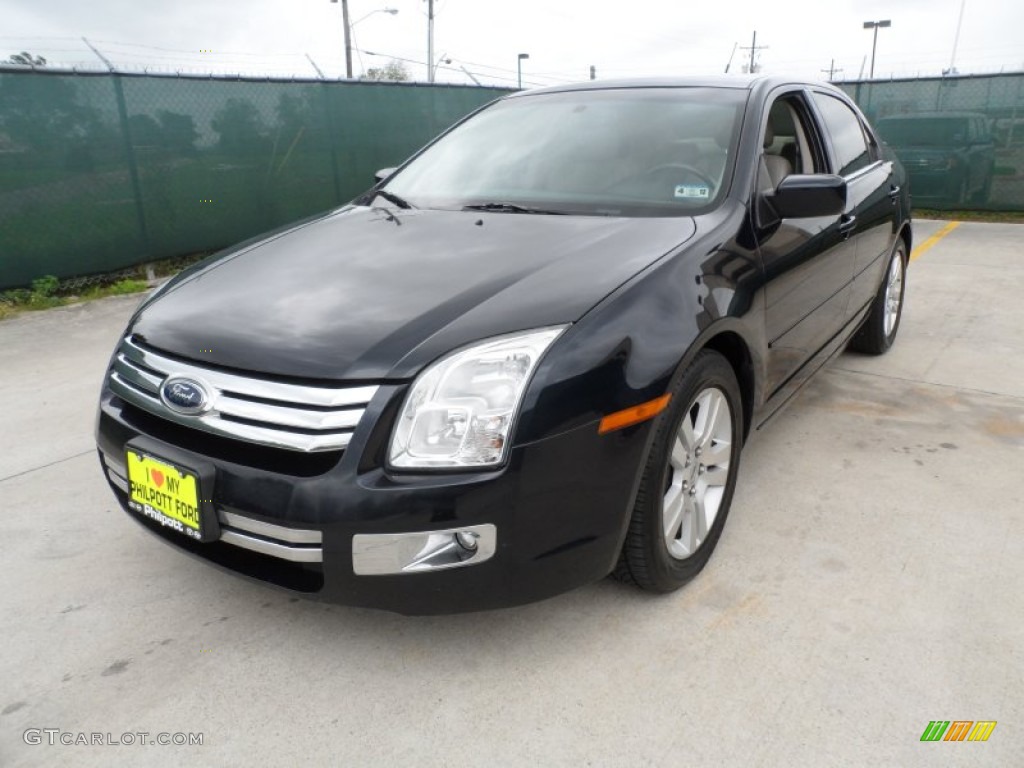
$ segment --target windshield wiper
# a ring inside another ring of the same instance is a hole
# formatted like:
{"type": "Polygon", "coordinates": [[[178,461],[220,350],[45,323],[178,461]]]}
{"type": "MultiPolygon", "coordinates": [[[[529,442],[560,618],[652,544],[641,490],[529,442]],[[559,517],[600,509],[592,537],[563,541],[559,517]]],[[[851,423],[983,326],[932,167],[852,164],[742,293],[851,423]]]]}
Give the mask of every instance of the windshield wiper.
{"type": "Polygon", "coordinates": [[[474,204],[463,206],[462,210],[467,211],[482,211],[504,213],[518,213],[548,215],[568,215],[563,211],[559,211],[523,206],[517,204],[505,202],[490,202],[488,203],[474,204]]]}
{"type": "Polygon", "coordinates": [[[403,198],[396,194],[383,189],[379,189],[374,192],[374,197],[379,196],[395,205],[401,209],[411,209],[415,207],[403,198]]]}

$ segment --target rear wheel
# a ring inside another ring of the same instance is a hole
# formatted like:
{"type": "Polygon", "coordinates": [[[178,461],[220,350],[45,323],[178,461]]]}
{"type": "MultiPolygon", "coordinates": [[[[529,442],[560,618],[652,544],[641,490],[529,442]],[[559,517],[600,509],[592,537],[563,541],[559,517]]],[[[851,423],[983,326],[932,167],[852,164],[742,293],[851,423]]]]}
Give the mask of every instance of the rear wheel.
{"type": "Polygon", "coordinates": [[[977,203],[985,203],[990,199],[994,172],[994,166],[989,166],[985,172],[985,177],[982,185],[972,198],[972,202],[977,203]]]}
{"type": "Polygon", "coordinates": [[[670,592],[682,586],[702,570],[718,541],[728,513],[736,481],[743,433],[742,401],[735,375],[726,359],[714,351],[704,350],[693,361],[673,394],[671,404],[654,440],[637,496],[625,543],[614,576],[653,592],[670,592]]]}
{"type": "Polygon", "coordinates": [[[864,353],[878,355],[885,353],[892,345],[898,331],[902,313],[905,285],[905,276],[907,260],[905,246],[901,238],[891,257],[886,275],[870,308],[868,316],[861,328],[850,343],[850,349],[864,353]]]}

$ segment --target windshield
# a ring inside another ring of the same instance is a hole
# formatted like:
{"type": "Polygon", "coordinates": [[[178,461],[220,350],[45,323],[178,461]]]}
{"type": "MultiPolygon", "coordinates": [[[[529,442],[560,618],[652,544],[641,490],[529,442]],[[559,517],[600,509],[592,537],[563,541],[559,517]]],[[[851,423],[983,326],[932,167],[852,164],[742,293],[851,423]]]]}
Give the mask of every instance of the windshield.
{"type": "Polygon", "coordinates": [[[426,150],[386,183],[385,190],[420,208],[461,209],[469,205],[504,212],[535,212],[617,216],[656,216],[691,215],[709,210],[724,196],[730,178],[746,91],[737,89],[691,88],[643,88],[581,91],[520,96],[500,101],[463,123],[426,150]]]}
{"type": "Polygon", "coordinates": [[[878,121],[876,125],[878,131],[885,141],[894,146],[958,146],[967,144],[967,120],[963,118],[936,118],[885,119],[878,121]]]}

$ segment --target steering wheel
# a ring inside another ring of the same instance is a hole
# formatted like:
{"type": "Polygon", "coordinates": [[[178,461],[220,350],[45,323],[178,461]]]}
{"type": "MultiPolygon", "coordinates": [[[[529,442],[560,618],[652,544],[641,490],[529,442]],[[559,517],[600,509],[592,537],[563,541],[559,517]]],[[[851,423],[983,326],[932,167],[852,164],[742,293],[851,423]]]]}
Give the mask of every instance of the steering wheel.
{"type": "Polygon", "coordinates": [[[704,182],[707,186],[709,190],[715,186],[714,181],[701,171],[687,164],[675,163],[666,163],[650,169],[643,174],[645,176],[651,176],[668,171],[684,172],[696,177],[700,181],[704,182]]]}

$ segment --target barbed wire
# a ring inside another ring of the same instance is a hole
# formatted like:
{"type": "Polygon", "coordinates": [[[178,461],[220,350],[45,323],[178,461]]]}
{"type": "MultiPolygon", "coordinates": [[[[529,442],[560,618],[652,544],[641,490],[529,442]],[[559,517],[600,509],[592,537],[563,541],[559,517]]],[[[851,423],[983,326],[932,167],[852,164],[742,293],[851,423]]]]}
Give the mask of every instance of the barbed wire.
{"type": "MultiPolygon", "coordinates": [[[[199,52],[154,45],[97,39],[93,42],[98,45],[117,71],[128,74],[176,74],[263,77],[310,77],[315,71],[316,79],[320,79],[319,70],[345,71],[344,59],[339,56],[318,56],[314,66],[306,53],[284,52],[209,51],[199,52]],[[139,61],[136,54],[123,49],[145,52],[146,61],[139,61]],[[245,63],[233,61],[233,57],[245,58],[245,63]]],[[[81,54],[87,58],[50,60],[33,68],[52,71],[64,69],[84,73],[109,71],[108,67],[96,58],[83,42],[80,48],[52,48],[45,46],[35,52],[51,58],[50,53],[81,54]]],[[[461,80],[466,78],[513,83],[518,83],[517,70],[450,57],[459,67],[435,64],[433,70],[452,73],[461,80]]],[[[570,76],[563,73],[533,73],[522,81],[524,85],[539,86],[571,82],[584,78],[570,76]]],[[[376,52],[353,46],[356,53],[383,57],[422,67],[429,66],[425,60],[384,52],[376,52]]],[[[47,38],[0,36],[0,40],[18,40],[24,42],[51,40],[82,40],[82,38],[47,38]]]]}
{"type": "MultiPolygon", "coordinates": [[[[95,39],[94,43],[102,46],[105,54],[119,71],[144,74],[159,73],[205,74],[254,77],[309,77],[317,67],[312,66],[307,53],[259,51],[198,51],[126,41],[95,39]]],[[[103,72],[108,70],[88,49],[82,38],[66,36],[46,36],[38,37],[3,35],[0,40],[22,43],[43,43],[42,50],[33,51],[52,59],[41,69],[67,69],[78,72],[103,72]],[[80,43],[79,47],[66,47],[69,40],[80,43]],[[58,42],[60,47],[50,47],[49,43],[58,42]],[[79,54],[85,58],[72,57],[67,54],[79,54]]],[[[1006,65],[1009,54],[1020,50],[1018,45],[1000,44],[982,48],[961,50],[962,59],[970,63],[958,66],[958,73],[964,75],[1014,72],[1024,68],[1006,65]]],[[[945,52],[936,49],[923,52],[912,60],[891,61],[879,67],[883,78],[922,77],[941,74],[948,64],[945,52]]],[[[434,71],[449,73],[461,81],[467,77],[501,83],[518,83],[517,69],[452,57],[458,66],[434,65],[434,71]]],[[[586,78],[586,73],[575,74],[562,71],[531,69],[523,80],[524,85],[539,86],[575,82],[586,78]]],[[[766,59],[762,63],[763,71],[783,72],[801,67],[817,69],[821,62],[811,57],[766,59]]],[[[382,52],[373,52],[354,45],[355,53],[386,57],[425,68],[429,65],[422,59],[382,52]]],[[[610,67],[600,67],[602,77],[628,76],[633,73],[651,73],[651,67],[610,67]]],[[[339,72],[345,70],[344,57],[317,55],[318,68],[339,72]]],[[[849,72],[858,69],[861,60],[849,56],[835,62],[849,72]]]]}

